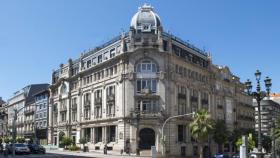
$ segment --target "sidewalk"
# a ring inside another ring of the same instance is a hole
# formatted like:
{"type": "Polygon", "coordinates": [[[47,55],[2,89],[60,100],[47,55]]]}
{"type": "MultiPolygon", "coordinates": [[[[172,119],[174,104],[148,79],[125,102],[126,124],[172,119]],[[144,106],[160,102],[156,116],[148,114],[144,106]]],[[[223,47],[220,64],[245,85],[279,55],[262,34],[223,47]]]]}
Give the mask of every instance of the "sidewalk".
{"type": "Polygon", "coordinates": [[[123,155],[120,154],[120,153],[112,151],[108,151],[108,154],[106,155],[102,154],[104,153],[100,151],[101,152],[89,151],[91,152],[74,151],[68,151],[52,150],[48,150],[45,152],[49,153],[58,154],[69,155],[76,156],[74,155],[87,157],[102,158],[123,158],[127,157],[128,158],[128,157],[139,158],[151,158],[149,157],[140,156],[130,155],[130,156],[125,154],[123,155]]]}

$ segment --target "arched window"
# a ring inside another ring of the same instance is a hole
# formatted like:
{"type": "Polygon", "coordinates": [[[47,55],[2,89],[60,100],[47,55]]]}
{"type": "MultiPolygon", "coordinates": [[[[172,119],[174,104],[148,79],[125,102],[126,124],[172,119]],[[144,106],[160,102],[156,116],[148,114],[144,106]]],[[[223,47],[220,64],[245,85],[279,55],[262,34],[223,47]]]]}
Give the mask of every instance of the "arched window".
{"type": "Polygon", "coordinates": [[[65,83],[63,83],[61,87],[61,91],[60,89],[61,94],[65,94],[67,91],[67,87],[65,83]]]}
{"type": "Polygon", "coordinates": [[[139,63],[138,63],[136,68],[136,72],[141,73],[153,73],[157,72],[156,64],[150,60],[148,59],[144,60],[143,60],[139,63]]]}

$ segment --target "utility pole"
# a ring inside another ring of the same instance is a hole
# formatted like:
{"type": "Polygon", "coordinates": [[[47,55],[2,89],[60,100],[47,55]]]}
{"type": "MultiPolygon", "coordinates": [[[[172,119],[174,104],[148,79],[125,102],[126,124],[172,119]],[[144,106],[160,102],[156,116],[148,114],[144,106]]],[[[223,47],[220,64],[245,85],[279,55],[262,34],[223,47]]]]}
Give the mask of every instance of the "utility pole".
{"type": "Polygon", "coordinates": [[[16,135],[17,131],[16,133],[16,124],[15,126],[17,118],[17,113],[18,113],[17,109],[14,109],[14,114],[13,125],[12,123],[13,127],[13,130],[12,139],[13,137],[12,142],[12,157],[15,158],[15,149],[16,135]]]}
{"type": "Polygon", "coordinates": [[[12,157],[15,158],[15,145],[17,132],[16,129],[16,124],[17,116],[18,112],[22,110],[23,108],[24,110],[24,105],[22,108],[18,110],[15,108],[14,111],[14,118],[12,124],[13,128],[12,139],[13,137],[12,144],[12,157]]]}

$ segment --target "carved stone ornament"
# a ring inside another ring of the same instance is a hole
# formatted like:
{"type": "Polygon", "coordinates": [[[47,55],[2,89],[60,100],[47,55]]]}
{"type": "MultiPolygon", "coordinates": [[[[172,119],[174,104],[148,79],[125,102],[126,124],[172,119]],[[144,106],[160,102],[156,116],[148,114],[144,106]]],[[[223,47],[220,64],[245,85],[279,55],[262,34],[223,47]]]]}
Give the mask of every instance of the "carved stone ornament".
{"type": "Polygon", "coordinates": [[[159,73],[159,78],[160,80],[164,80],[165,74],[165,72],[161,71],[159,73]]]}
{"type": "Polygon", "coordinates": [[[133,81],[135,78],[135,73],[134,72],[130,72],[129,74],[128,72],[128,77],[129,81],[133,81]]]}

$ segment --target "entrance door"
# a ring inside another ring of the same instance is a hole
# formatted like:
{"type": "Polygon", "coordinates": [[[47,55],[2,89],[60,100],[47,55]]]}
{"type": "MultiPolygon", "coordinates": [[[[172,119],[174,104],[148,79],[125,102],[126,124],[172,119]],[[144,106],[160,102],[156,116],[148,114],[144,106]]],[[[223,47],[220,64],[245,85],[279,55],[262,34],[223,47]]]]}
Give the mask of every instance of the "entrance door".
{"type": "Polygon", "coordinates": [[[181,156],[186,156],[186,147],[182,146],[181,149],[181,156]]]}
{"type": "Polygon", "coordinates": [[[139,134],[140,139],[139,146],[140,149],[149,149],[150,151],[151,147],[151,146],[155,146],[155,133],[153,129],[147,128],[145,128],[141,130],[139,134]]]}

